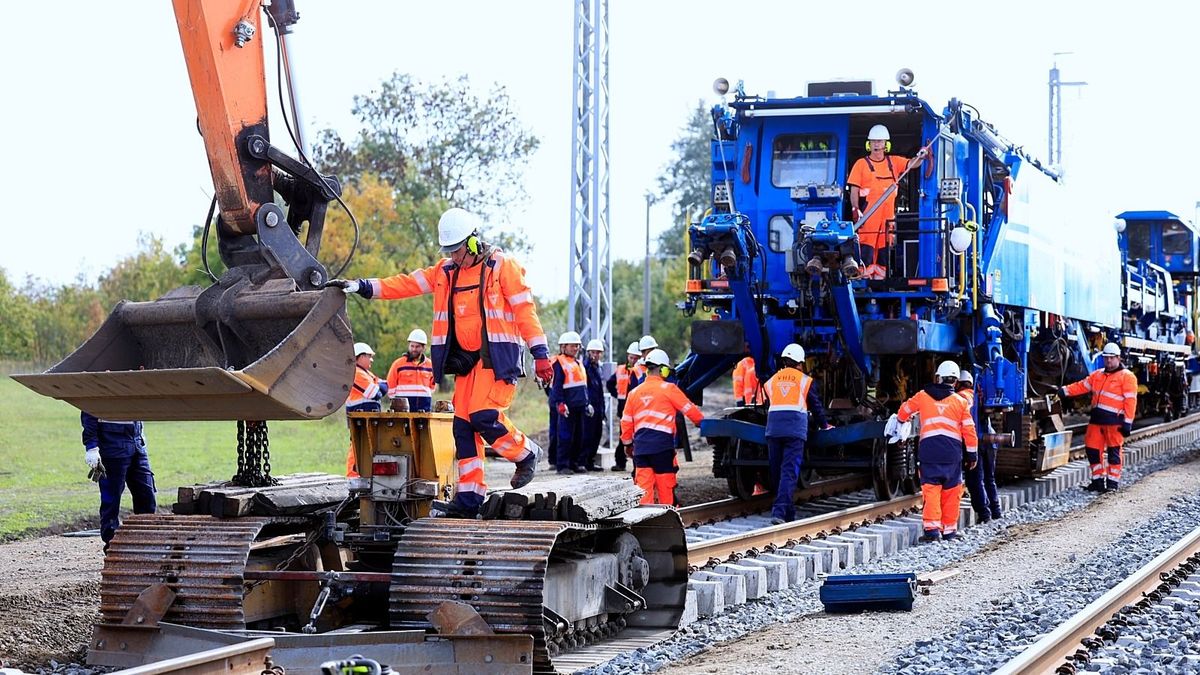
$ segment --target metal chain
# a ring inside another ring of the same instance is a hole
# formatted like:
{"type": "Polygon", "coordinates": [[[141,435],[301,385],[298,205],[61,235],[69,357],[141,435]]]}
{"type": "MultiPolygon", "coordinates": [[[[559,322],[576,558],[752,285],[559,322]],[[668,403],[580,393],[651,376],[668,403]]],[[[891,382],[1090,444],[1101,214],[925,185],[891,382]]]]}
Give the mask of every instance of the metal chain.
{"type": "Polygon", "coordinates": [[[267,422],[264,421],[260,422],[262,468],[262,478],[270,485],[274,485],[279,484],[277,480],[271,477],[270,453],[267,422]]]}
{"type": "Polygon", "coordinates": [[[234,484],[249,487],[261,487],[277,485],[278,481],[270,476],[269,444],[266,421],[238,421],[238,472],[231,480],[234,484]]]}

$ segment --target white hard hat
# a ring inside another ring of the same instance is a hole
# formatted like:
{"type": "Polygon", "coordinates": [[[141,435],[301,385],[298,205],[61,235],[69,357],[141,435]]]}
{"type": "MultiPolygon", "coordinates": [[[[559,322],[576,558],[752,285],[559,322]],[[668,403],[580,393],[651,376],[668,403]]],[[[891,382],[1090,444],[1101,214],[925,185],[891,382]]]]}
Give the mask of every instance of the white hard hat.
{"type": "Polygon", "coordinates": [[[887,127],[881,124],[877,124],[870,129],[867,136],[867,141],[882,140],[890,140],[890,135],[887,127]]]}
{"type": "Polygon", "coordinates": [[[966,370],[961,370],[959,374],[959,382],[973,382],[973,377],[970,371],[966,370]]]}
{"type": "Polygon", "coordinates": [[[1102,354],[1105,356],[1121,356],[1121,351],[1120,346],[1114,342],[1109,342],[1103,347],[1102,354]]]}
{"type": "Polygon", "coordinates": [[[960,370],[957,364],[953,361],[943,361],[938,367],[935,373],[936,377],[941,378],[957,378],[959,374],[960,370]]]}
{"type": "Polygon", "coordinates": [[[561,346],[569,344],[581,344],[581,338],[578,332],[572,331],[566,331],[559,336],[558,341],[558,345],[561,346]]]}
{"type": "Polygon", "coordinates": [[[781,354],[782,357],[800,363],[805,360],[805,353],[803,347],[795,343],[791,343],[784,348],[781,354]]]}
{"type": "Polygon", "coordinates": [[[639,351],[644,351],[650,349],[657,349],[659,346],[654,337],[650,335],[646,335],[641,338],[638,343],[638,347],[639,351]]]}
{"type": "Polygon", "coordinates": [[[972,239],[971,232],[965,227],[960,226],[952,229],[950,236],[949,243],[951,248],[954,253],[959,254],[963,253],[970,247],[972,239]]]}
{"type": "Polygon", "coordinates": [[[407,339],[410,342],[416,342],[424,344],[428,344],[427,334],[421,329],[413,329],[410,333],[407,339]]]}
{"type": "Polygon", "coordinates": [[[374,351],[366,342],[358,342],[354,344],[354,353],[355,357],[365,354],[375,355],[374,351]]]}
{"type": "Polygon", "coordinates": [[[639,349],[639,341],[631,342],[627,350],[627,354],[630,355],[640,356],[641,352],[639,349]]]}
{"type": "Polygon", "coordinates": [[[438,240],[444,254],[451,253],[456,250],[473,234],[477,233],[480,223],[477,216],[461,208],[451,208],[444,212],[440,218],[438,225],[438,240]]]}
{"type": "Polygon", "coordinates": [[[588,351],[604,351],[604,344],[601,340],[597,339],[593,339],[588,342],[586,349],[588,351]]]}
{"type": "Polygon", "coordinates": [[[670,366],[670,360],[666,352],[661,349],[653,349],[645,358],[645,363],[650,366],[670,366]]]}

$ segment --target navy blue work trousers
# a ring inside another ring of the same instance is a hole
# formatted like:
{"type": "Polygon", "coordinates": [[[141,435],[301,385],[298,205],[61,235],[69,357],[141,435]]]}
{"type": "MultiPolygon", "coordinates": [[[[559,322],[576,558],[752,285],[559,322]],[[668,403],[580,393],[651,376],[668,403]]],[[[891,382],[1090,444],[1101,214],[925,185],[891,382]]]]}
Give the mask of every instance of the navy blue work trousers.
{"type": "Polygon", "coordinates": [[[770,480],[771,484],[776,487],[776,497],[772,509],[772,516],[789,522],[795,519],[795,506],[793,497],[802,469],[804,448],[806,439],[799,437],[767,437],[770,480]]]}
{"type": "Polygon", "coordinates": [[[101,446],[100,452],[106,475],[98,482],[101,499],[100,503],[101,537],[106,544],[112,539],[120,523],[119,513],[122,495],[127,485],[132,496],[134,514],[148,514],[156,512],[156,492],[154,478],[145,448],[141,446],[130,452],[128,448],[107,449],[101,446]]]}
{"type": "Polygon", "coordinates": [[[558,415],[557,424],[557,438],[556,467],[560,469],[572,468],[583,466],[584,458],[584,446],[587,419],[585,406],[568,407],[568,417],[564,418],[558,415]]]}
{"type": "Polygon", "coordinates": [[[965,481],[969,494],[972,507],[980,519],[1000,518],[1002,514],[995,475],[997,449],[993,446],[981,445],[978,449],[978,461],[975,468],[966,470],[965,475],[965,481]]]}

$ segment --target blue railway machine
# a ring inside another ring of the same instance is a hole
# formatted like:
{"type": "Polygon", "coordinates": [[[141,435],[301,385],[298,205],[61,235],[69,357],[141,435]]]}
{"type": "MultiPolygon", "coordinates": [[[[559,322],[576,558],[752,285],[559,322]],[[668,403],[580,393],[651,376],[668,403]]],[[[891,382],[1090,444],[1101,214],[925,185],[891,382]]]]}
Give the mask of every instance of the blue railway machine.
{"type": "MultiPolygon", "coordinates": [[[[1192,226],[1167,211],[1127,211],[1117,219],[1084,217],[1065,193],[1060,176],[1005,137],[972,106],[954,98],[938,110],[912,90],[912,71],[902,70],[897,89],[877,96],[870,82],[812,83],[804,97],[749,96],[740,81],[723,103],[713,107],[712,204],[702,219],[689,225],[689,276],[682,310],[712,316],[692,322],[692,354],[680,365],[678,378],[693,401],[743,357],[752,354],[761,381],[774,372],[776,356],[788,342],[800,342],[836,429],[810,431],[802,483],[823,475],[868,472],[880,499],[917,491],[915,441],[888,444],[883,434],[884,420],[930,380],[938,362],[952,358],[975,375],[977,424],[984,441],[997,445],[999,475],[1035,476],[1068,462],[1073,412],[1054,393],[1059,385],[1086,375],[1105,340],[1119,340],[1143,387],[1142,414],[1176,417],[1195,403],[1199,380],[1192,335],[1197,313],[1197,234],[1192,226]],[[863,261],[846,182],[854,162],[867,154],[867,132],[880,123],[890,131],[891,154],[910,158],[926,147],[929,157],[898,183],[890,245],[880,250],[879,263],[887,272],[865,279],[845,259],[863,261]]],[[[768,483],[763,406],[735,407],[703,424],[701,432],[714,447],[714,474],[728,480],[731,494],[747,497],[768,483]]],[[[730,86],[723,78],[714,86],[724,97],[730,86]]]]}

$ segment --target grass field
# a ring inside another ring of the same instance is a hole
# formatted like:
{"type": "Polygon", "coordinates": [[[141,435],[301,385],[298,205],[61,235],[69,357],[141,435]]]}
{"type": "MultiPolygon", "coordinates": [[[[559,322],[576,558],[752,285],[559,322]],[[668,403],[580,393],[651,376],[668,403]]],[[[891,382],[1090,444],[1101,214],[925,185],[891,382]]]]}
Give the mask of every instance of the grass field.
{"type": "MultiPolygon", "coordinates": [[[[88,480],[78,411],[67,404],[39,396],[6,376],[0,376],[0,541],[95,517],[99,501],[97,485],[88,480]]],[[[159,504],[169,506],[175,499],[177,486],[228,478],[236,471],[236,427],[234,422],[150,422],[145,424],[145,435],[158,490],[159,504]]],[[[343,415],[339,413],[318,421],[296,422],[273,422],[269,424],[272,473],[276,475],[313,471],[342,473],[349,439],[343,415]]],[[[524,380],[510,414],[521,430],[532,433],[546,429],[546,398],[530,380],[524,380]]],[[[127,492],[123,504],[128,509],[131,503],[127,492]]],[[[436,398],[451,398],[447,393],[436,398]]]]}

